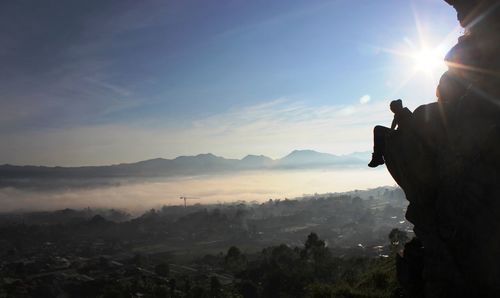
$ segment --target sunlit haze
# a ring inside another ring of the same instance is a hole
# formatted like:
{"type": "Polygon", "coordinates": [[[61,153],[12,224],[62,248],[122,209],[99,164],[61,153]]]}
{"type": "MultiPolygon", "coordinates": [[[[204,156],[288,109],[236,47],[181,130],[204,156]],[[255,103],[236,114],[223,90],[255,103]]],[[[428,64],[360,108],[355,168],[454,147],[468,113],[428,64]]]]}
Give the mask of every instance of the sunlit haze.
{"type": "Polygon", "coordinates": [[[213,204],[240,201],[250,202],[255,201],[260,203],[272,199],[293,199],[316,193],[343,192],[359,189],[366,189],[373,188],[383,185],[393,186],[394,182],[385,169],[375,170],[364,170],[316,171],[287,171],[243,173],[235,175],[226,175],[200,176],[171,179],[157,179],[148,182],[124,183],[120,186],[76,189],[65,189],[54,191],[37,191],[10,189],[0,190],[0,199],[2,203],[0,212],[13,211],[53,210],[67,208],[85,208],[89,206],[96,208],[118,208],[137,214],[151,208],[158,208],[164,205],[183,205],[178,196],[182,195],[199,198],[195,201],[189,201],[188,204],[213,204]]]}

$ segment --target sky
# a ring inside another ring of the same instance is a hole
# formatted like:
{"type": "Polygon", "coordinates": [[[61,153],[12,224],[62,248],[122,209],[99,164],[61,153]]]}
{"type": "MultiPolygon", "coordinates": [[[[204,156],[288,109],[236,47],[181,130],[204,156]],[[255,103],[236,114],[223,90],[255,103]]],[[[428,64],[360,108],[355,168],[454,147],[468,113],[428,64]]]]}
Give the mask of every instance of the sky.
{"type": "Polygon", "coordinates": [[[388,107],[390,100],[401,97],[410,109],[435,100],[435,87],[445,66],[439,62],[461,34],[453,9],[443,1],[433,0],[355,0],[224,0],[140,1],[124,0],[54,1],[21,0],[0,2],[0,163],[68,166],[110,164],[136,161],[160,157],[171,158],[208,152],[229,158],[241,158],[248,154],[263,154],[277,159],[296,149],[309,149],[336,154],[371,150],[372,127],[377,124],[389,125],[392,117],[388,107]]]}

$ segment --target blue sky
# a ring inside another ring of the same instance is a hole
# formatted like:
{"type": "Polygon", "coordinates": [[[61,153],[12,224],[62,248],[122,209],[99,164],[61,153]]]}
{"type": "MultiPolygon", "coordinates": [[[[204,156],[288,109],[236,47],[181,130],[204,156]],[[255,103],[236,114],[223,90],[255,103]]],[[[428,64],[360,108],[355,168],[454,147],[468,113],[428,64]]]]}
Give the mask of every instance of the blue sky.
{"type": "Polygon", "coordinates": [[[435,100],[434,89],[443,68],[436,67],[429,71],[414,71],[415,61],[399,54],[420,51],[422,39],[432,48],[439,46],[443,55],[455,42],[460,33],[454,12],[444,1],[432,0],[407,1],[399,0],[376,1],[368,0],[310,1],[283,0],[251,1],[247,0],[181,1],[43,1],[7,1],[0,3],[0,138],[0,163],[64,165],[105,164],[210,152],[227,157],[240,158],[248,154],[263,154],[278,158],[295,149],[311,149],[338,154],[371,150],[371,127],[378,123],[390,123],[391,115],[387,107],[390,99],[402,97],[410,108],[435,100]]]}

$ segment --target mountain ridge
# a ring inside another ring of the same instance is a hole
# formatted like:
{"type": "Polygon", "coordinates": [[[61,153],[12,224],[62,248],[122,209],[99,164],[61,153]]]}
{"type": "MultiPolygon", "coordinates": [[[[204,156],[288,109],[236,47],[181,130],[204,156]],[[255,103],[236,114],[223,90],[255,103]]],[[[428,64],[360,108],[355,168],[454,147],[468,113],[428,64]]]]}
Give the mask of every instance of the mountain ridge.
{"type": "Polygon", "coordinates": [[[346,155],[342,156],[310,150],[295,150],[280,159],[273,159],[264,155],[248,155],[240,159],[229,159],[209,153],[205,153],[191,156],[179,156],[173,159],[156,158],[130,163],[124,163],[108,165],[68,167],[53,166],[12,165],[8,164],[0,165],[0,180],[13,179],[42,178],[54,178],[64,179],[73,178],[92,178],[139,177],[153,177],[202,174],[250,170],[293,169],[348,167],[364,165],[367,160],[354,156],[346,155]]]}

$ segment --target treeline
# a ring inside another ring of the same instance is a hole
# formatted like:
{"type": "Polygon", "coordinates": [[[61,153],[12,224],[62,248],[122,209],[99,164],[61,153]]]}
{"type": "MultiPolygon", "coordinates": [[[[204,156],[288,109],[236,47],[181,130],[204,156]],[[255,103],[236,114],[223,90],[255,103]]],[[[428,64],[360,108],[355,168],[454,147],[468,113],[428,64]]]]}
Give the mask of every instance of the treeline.
{"type": "MultiPolygon", "coordinates": [[[[383,258],[351,257],[334,257],[325,242],[314,233],[310,233],[302,247],[291,247],[284,244],[265,248],[261,252],[254,254],[245,254],[237,246],[230,247],[225,254],[213,255],[207,255],[197,261],[198,266],[221,267],[225,274],[229,274],[234,277],[233,282],[224,284],[217,274],[203,274],[183,275],[167,273],[169,280],[162,286],[157,283],[142,285],[140,289],[144,297],[227,298],[231,297],[254,298],[296,297],[317,298],[333,297],[364,298],[403,297],[396,280],[394,256],[383,258]]],[[[104,297],[130,297],[131,287],[123,284],[116,283],[112,285],[107,285],[104,297]]]]}

